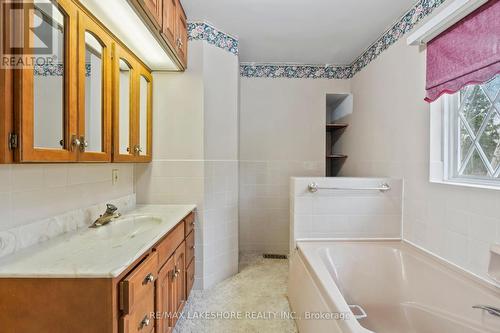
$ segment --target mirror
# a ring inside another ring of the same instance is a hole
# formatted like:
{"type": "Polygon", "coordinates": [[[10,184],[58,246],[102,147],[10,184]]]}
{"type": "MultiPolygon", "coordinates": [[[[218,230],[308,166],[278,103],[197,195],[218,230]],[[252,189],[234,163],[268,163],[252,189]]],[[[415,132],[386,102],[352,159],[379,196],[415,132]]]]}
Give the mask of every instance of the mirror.
{"type": "Polygon", "coordinates": [[[119,59],[119,144],[120,154],[131,154],[130,143],[130,116],[131,112],[130,107],[130,97],[131,71],[131,67],[124,59],[119,59]]]}
{"type": "Polygon", "coordinates": [[[140,78],[140,113],[139,117],[140,125],[139,152],[141,156],[147,155],[147,151],[148,143],[147,141],[148,137],[148,114],[149,92],[149,88],[150,84],[147,78],[141,75],[140,78]]]}
{"type": "Polygon", "coordinates": [[[93,34],[85,31],[85,121],[85,139],[88,145],[85,151],[98,152],[103,152],[102,134],[103,130],[103,53],[103,46],[93,34]]]}
{"type": "MultiPolygon", "coordinates": [[[[65,69],[65,40],[67,20],[67,15],[55,4],[52,1],[49,8],[46,3],[42,8],[35,5],[33,23],[37,28],[37,36],[33,35],[33,42],[35,47],[46,47],[44,41],[51,40],[50,56],[54,59],[54,63],[47,63],[40,65],[35,65],[34,69],[33,86],[33,99],[34,116],[33,120],[34,134],[34,147],[38,148],[53,149],[64,149],[65,127],[65,87],[64,83],[66,74],[65,69]]],[[[44,50],[45,56],[48,50],[44,50]]]]}

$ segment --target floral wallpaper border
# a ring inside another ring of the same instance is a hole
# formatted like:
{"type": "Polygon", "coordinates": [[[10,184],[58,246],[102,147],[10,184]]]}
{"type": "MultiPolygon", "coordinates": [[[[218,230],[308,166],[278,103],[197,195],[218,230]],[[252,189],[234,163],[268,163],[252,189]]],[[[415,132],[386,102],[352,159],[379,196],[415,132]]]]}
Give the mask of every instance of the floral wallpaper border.
{"type": "Polygon", "coordinates": [[[240,68],[240,74],[242,77],[255,78],[295,78],[324,79],[350,79],[353,75],[351,66],[312,65],[288,64],[261,64],[241,63],[240,68]]]}
{"type": "Polygon", "coordinates": [[[235,55],[238,55],[239,51],[238,49],[239,45],[238,39],[217,29],[208,23],[204,22],[188,22],[188,37],[189,41],[196,40],[204,40],[210,44],[225,50],[235,55]]]}
{"type": "MultiPolygon", "coordinates": [[[[58,64],[35,65],[33,69],[34,71],[34,76],[39,76],[43,77],[52,76],[63,76],[64,72],[64,65],[60,63],[56,63],[58,64]]],[[[86,77],[90,77],[91,73],[91,64],[87,63],[86,65],[85,63],[85,75],[86,77]]]]}
{"type": "Polygon", "coordinates": [[[285,64],[240,63],[240,76],[250,78],[301,78],[324,79],[350,79],[408,32],[414,28],[422,19],[429,15],[447,0],[420,0],[409,10],[388,30],[374,43],[361,54],[352,64],[343,66],[335,65],[317,65],[285,64]]]}

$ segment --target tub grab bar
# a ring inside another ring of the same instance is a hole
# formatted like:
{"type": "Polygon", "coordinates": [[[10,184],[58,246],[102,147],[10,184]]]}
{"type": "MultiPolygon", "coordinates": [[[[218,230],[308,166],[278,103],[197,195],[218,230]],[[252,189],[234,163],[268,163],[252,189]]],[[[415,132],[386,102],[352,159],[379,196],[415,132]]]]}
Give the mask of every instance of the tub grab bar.
{"type": "Polygon", "coordinates": [[[356,309],[359,314],[354,314],[354,312],[353,311],[354,317],[358,320],[363,319],[368,317],[367,313],[365,311],[361,306],[357,305],[349,305],[349,307],[351,310],[356,309]]]}
{"type": "Polygon", "coordinates": [[[308,188],[309,192],[314,193],[318,192],[318,190],[337,190],[358,191],[379,191],[383,193],[391,190],[391,188],[389,184],[385,183],[382,184],[378,187],[356,188],[344,187],[346,188],[334,187],[321,187],[316,183],[312,183],[307,186],[309,187],[308,188]]]}
{"type": "Polygon", "coordinates": [[[491,315],[493,316],[500,317],[500,309],[491,306],[481,305],[475,305],[471,307],[475,309],[480,309],[485,311],[491,315]]]}

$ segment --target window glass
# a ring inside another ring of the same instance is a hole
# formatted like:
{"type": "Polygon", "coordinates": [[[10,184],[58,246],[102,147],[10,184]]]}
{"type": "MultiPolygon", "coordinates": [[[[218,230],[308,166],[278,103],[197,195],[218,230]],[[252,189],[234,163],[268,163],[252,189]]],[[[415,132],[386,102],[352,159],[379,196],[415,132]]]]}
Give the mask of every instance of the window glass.
{"type": "Polygon", "coordinates": [[[453,160],[450,164],[452,168],[451,173],[454,178],[483,179],[481,180],[500,181],[500,74],[494,78],[485,84],[467,86],[453,97],[455,101],[449,104],[451,109],[449,113],[451,118],[450,125],[456,127],[449,132],[457,139],[450,138],[450,156],[453,160]]]}

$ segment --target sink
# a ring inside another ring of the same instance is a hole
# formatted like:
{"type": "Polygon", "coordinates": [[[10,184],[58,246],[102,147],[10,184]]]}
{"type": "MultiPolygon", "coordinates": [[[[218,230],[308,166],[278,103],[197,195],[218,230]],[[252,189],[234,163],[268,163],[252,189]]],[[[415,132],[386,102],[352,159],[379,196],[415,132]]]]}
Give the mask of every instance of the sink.
{"type": "Polygon", "coordinates": [[[162,220],[158,218],[150,216],[144,216],[127,216],[116,219],[104,226],[94,229],[93,230],[98,238],[105,239],[117,239],[132,238],[145,232],[161,224],[162,220]]]}

